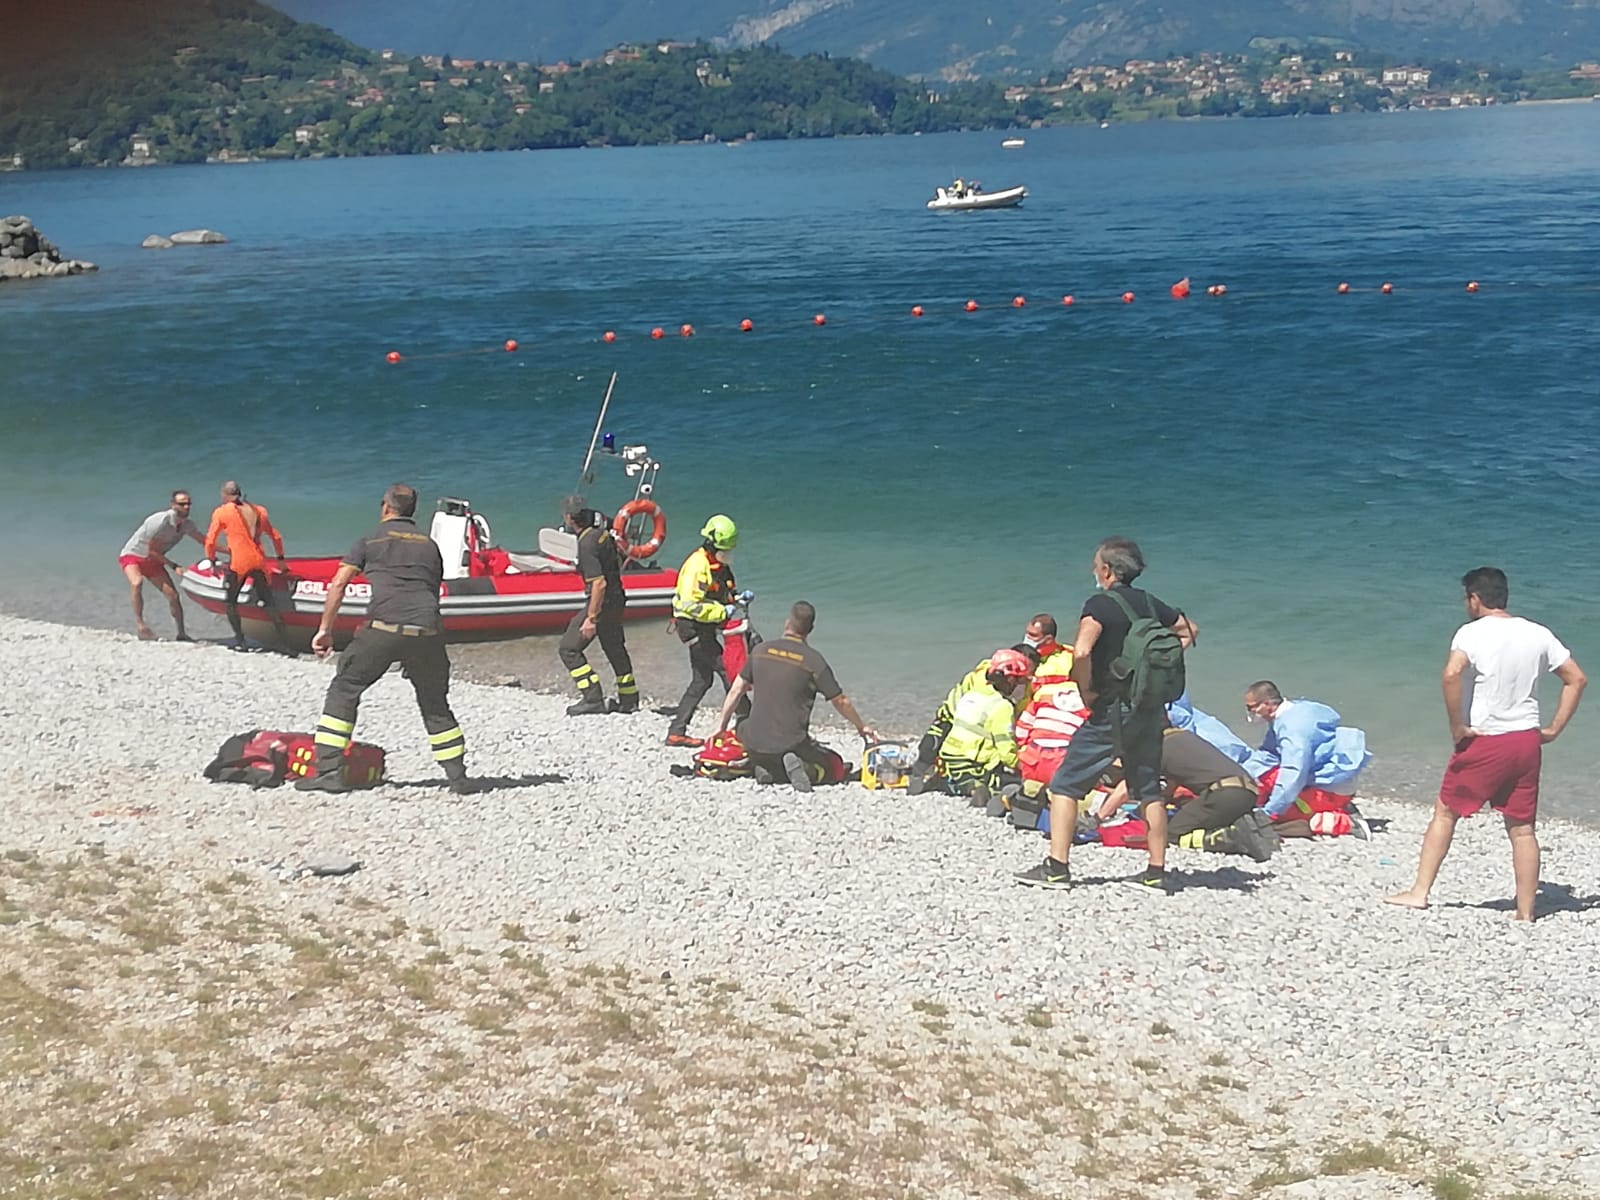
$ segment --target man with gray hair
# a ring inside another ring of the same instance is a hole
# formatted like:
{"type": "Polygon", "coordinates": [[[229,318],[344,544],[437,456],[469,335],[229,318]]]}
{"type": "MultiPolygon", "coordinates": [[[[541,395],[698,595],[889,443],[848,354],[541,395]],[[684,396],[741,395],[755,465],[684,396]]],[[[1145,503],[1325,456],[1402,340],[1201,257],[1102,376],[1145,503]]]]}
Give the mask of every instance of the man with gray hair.
{"type": "Polygon", "coordinates": [[[1175,633],[1185,650],[1194,643],[1198,627],[1185,615],[1133,584],[1146,567],[1139,545],[1127,538],[1111,537],[1098,544],[1091,563],[1097,592],[1084,603],[1074,643],[1072,676],[1091,715],[1071,738],[1065,757],[1049,783],[1050,852],[1043,863],[1015,876],[1019,884],[1060,889],[1070,886],[1068,858],[1081,804],[1119,756],[1132,799],[1141,806],[1148,829],[1149,866],[1143,874],[1129,881],[1149,893],[1165,893],[1166,812],[1159,780],[1165,709],[1135,707],[1112,669],[1137,621],[1153,621],[1175,633]]]}

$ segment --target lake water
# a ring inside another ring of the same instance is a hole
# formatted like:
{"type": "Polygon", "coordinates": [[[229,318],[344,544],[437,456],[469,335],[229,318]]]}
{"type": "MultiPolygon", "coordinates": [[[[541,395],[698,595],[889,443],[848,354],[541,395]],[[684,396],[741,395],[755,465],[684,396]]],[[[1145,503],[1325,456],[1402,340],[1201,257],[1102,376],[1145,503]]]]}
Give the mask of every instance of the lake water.
{"type": "MultiPolygon", "coordinates": [[[[815,639],[870,719],[906,731],[919,725],[954,679],[1043,608],[1072,626],[1088,588],[1091,547],[1110,532],[1137,537],[1151,561],[1146,583],[1203,627],[1190,667],[1197,702],[1242,728],[1241,690],[1259,676],[1330,703],[1367,730],[1377,756],[1368,785],[1428,793],[1448,750],[1436,676],[1460,612],[1458,576],[1484,562],[1511,573],[1514,607],[1553,626],[1591,671],[1600,661],[1592,598],[1600,588],[1600,392],[1593,347],[1600,310],[1600,103],[1466,112],[1036,130],[1022,150],[1001,150],[1000,134],[0,176],[0,212],[25,212],[69,254],[100,262],[98,275],[0,289],[5,574],[0,606],[33,615],[128,627],[115,553],[135,523],[181,484],[207,512],[222,478],[237,477],[273,514],[293,550],[336,552],[374,518],[378,493],[394,478],[473,499],[506,545],[528,546],[572,485],[609,372],[620,374],[610,429],[660,456],[673,559],[689,552],[704,515],[727,510],[742,527],[738,572],[774,631],[789,599],[807,596],[822,612],[815,639]],[[1031,188],[1021,210],[974,215],[926,212],[932,187],[957,175],[1031,188]],[[139,251],[144,235],[202,225],[225,231],[225,247],[139,251]],[[1197,294],[1179,303],[1166,290],[1185,275],[1197,294]]],[[[1588,811],[1598,700],[1548,756],[1553,811],[1588,811]]],[[[646,691],[675,694],[683,673],[675,643],[642,629],[646,691]]],[[[551,642],[472,651],[474,665],[553,663],[551,642]]],[[[620,503],[624,483],[612,475],[596,498],[620,503]]]]}

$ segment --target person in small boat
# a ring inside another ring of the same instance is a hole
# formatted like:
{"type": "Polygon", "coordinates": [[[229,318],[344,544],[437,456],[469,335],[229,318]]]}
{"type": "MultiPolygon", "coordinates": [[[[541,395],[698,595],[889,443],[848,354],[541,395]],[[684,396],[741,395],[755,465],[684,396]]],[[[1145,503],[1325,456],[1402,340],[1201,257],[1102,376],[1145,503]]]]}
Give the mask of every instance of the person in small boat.
{"type": "Polygon", "coordinates": [[[231,480],[221,486],[221,503],[213,512],[204,545],[206,559],[216,560],[220,541],[225,539],[228,558],[224,578],[226,614],[234,635],[232,645],[234,649],[243,649],[244,641],[238,603],[241,590],[246,582],[252,584],[252,603],[263,607],[269,614],[280,643],[287,643],[284,622],[274,605],[265,568],[266,559],[259,541],[265,535],[273,541],[279,570],[284,566],[284,549],[281,535],[272,524],[266,508],[246,500],[240,484],[231,480]]]}
{"type": "Polygon", "coordinates": [[[951,188],[952,194],[957,198],[964,198],[967,193],[967,185],[963,179],[957,178],[954,182],[951,188]]]}
{"type": "MultiPolygon", "coordinates": [[[[908,791],[911,795],[920,794],[926,787],[941,746],[951,731],[954,711],[962,696],[976,689],[986,686],[986,679],[990,666],[990,658],[984,658],[950,689],[927,730],[919,741],[917,759],[909,774],[908,791]]],[[[1037,665],[1039,651],[1025,641],[1010,648],[1030,658],[1037,665]]]]}
{"type": "Polygon", "coordinates": [[[564,506],[564,524],[577,537],[576,564],[585,586],[586,608],[573,616],[559,645],[559,656],[578,688],[578,702],[566,709],[569,716],[638,711],[639,692],[626,642],[623,621],[625,598],[621,576],[622,557],[604,514],[585,505],[582,496],[574,496],[564,506]],[[584,651],[597,637],[616,678],[617,696],[609,709],[599,677],[588,662],[584,651]]]}
{"type": "Polygon", "coordinates": [[[701,531],[702,543],[680,566],[672,607],[672,628],[688,648],[691,677],[670,724],[664,743],[670,746],[699,747],[703,740],[689,735],[688,728],[695,711],[715,680],[721,679],[725,687],[730,686],[722,662],[721,626],[738,612],[735,602],[737,594],[731,562],[738,540],[737,526],[727,515],[719,514],[710,517],[701,531]]]}
{"type": "Polygon", "coordinates": [[[1018,705],[1023,700],[1037,662],[1017,649],[998,649],[990,656],[982,684],[960,696],[953,711],[950,730],[938,752],[951,786],[978,808],[988,806],[992,797],[1010,785],[1020,787],[1017,745],[1013,729],[1018,705]]]}
{"type": "Polygon", "coordinates": [[[364,574],[371,585],[367,619],[344,650],[315,730],[316,774],[295,783],[298,790],[340,792],[350,787],[342,771],[345,751],[351,743],[362,695],[398,662],[414,690],[433,756],[444,771],[451,792],[466,795],[477,790],[466,771],[464,734],[448,702],[450,667],[440,610],[443,559],[438,545],[415,526],[416,490],[408,484],[395,483],[385,491],[380,510],[381,525],[352,545],[329,584],[320,626],[311,646],[321,658],[333,650],[332,629],[346,590],[357,574],[364,574]]]}
{"type": "Polygon", "coordinates": [[[770,784],[783,776],[797,792],[810,792],[817,783],[841,783],[847,772],[842,757],[810,736],[809,722],[816,697],[823,697],[855,727],[865,742],[877,741],[877,733],[864,723],[823,656],[807,642],[816,624],[816,608],[804,600],[793,603],[779,639],[762,642],[752,651],[737,679],[733,682],[721,710],[719,731],[727,731],[737,708],[750,696],[749,712],[738,724],[737,735],[748,754],[757,783],[770,784]]]}
{"type": "Polygon", "coordinates": [[[1244,698],[1248,719],[1270,725],[1260,747],[1244,765],[1262,786],[1264,811],[1277,824],[1280,837],[1353,834],[1365,838],[1371,835],[1352,802],[1358,776],[1370,759],[1363,730],[1342,726],[1339,713],[1325,704],[1306,699],[1286,700],[1275,683],[1262,679],[1248,687],[1244,698]]]}
{"type": "Polygon", "coordinates": [[[193,640],[186,634],[184,613],[178,591],[167,569],[176,566],[168,557],[169,552],[186,536],[203,546],[205,540],[191,519],[192,499],[187,490],[179,489],[172,492],[170,507],[152,514],[143,521],[124,545],[119,556],[119,565],[131,588],[131,603],[136,622],[137,635],[142,640],[151,640],[156,636],[144,619],[142,586],[146,580],[153,582],[166,598],[173,618],[178,642],[193,640]]]}

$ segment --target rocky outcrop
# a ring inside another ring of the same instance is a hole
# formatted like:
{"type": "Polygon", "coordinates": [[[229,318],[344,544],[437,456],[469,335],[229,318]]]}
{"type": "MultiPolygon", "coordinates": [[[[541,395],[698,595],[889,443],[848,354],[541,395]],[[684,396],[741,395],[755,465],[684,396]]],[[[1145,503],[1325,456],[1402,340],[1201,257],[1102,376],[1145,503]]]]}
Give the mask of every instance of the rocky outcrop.
{"type": "Polygon", "coordinates": [[[194,229],[175,232],[169,236],[154,234],[147,236],[141,244],[143,249],[167,249],[177,246],[225,244],[228,240],[222,233],[208,229],[194,229]]]}
{"type": "Polygon", "coordinates": [[[216,231],[208,229],[197,229],[176,232],[170,235],[170,240],[173,245],[206,245],[226,243],[228,239],[222,234],[216,231]]]}
{"type": "Polygon", "coordinates": [[[97,270],[95,264],[86,261],[63,258],[57,247],[40,233],[29,218],[22,216],[0,217],[0,281],[19,279],[55,278],[97,270]]]}

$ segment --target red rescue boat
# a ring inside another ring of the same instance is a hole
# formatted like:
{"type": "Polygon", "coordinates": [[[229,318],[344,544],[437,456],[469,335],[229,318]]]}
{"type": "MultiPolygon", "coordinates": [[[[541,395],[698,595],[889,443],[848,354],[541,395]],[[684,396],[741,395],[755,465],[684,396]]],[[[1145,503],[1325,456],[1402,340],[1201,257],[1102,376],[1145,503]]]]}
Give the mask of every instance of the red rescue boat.
{"type": "MultiPolygon", "coordinates": [[[[583,582],[576,569],[576,536],[564,530],[541,529],[536,551],[508,551],[494,545],[489,522],[464,499],[441,498],[433,515],[429,533],[441,549],[445,567],[440,594],[444,631],[451,642],[491,641],[562,630],[586,604],[583,582]]],[[[635,497],[618,512],[612,528],[626,554],[622,578],[627,602],[625,620],[669,617],[678,572],[655,561],[666,535],[666,515],[651,498],[659,466],[641,446],[612,451],[609,446],[601,452],[624,460],[628,475],[638,479],[635,497]]],[[[293,648],[305,648],[319,626],[329,583],[340,566],[341,556],[288,557],[282,567],[268,561],[270,602],[284,624],[293,648]]],[[[179,587],[202,608],[219,615],[226,614],[224,566],[203,562],[180,572],[179,587]]],[[[365,620],[371,585],[358,574],[347,590],[333,629],[335,645],[343,646],[365,620]]],[[[239,612],[247,636],[269,644],[277,641],[271,615],[257,603],[251,584],[240,595],[239,612]]]]}

